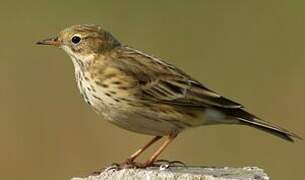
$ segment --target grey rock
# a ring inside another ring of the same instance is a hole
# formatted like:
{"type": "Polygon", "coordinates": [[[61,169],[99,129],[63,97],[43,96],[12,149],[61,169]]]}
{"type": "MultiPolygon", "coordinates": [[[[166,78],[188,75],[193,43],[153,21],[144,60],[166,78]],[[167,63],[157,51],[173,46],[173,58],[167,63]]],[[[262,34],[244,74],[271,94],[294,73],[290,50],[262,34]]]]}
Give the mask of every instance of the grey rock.
{"type": "Polygon", "coordinates": [[[164,180],[162,179],[171,180],[269,180],[268,176],[262,169],[255,167],[246,167],[240,168],[224,167],[222,168],[214,167],[157,167],[151,167],[153,168],[139,169],[123,169],[119,170],[111,169],[107,169],[102,172],[98,175],[93,175],[88,177],[82,178],[73,178],[70,180],[109,180],[113,179],[126,180],[143,180],[141,179],[150,180],[164,180]]]}

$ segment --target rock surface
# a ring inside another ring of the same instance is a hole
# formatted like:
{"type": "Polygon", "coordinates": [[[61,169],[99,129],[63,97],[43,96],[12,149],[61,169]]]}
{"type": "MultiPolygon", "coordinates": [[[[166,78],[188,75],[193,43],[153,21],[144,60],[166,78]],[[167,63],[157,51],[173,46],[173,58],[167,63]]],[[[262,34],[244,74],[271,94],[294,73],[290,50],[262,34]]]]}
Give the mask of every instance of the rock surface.
{"type": "Polygon", "coordinates": [[[93,175],[88,177],[82,178],[73,178],[70,180],[112,180],[110,179],[129,180],[139,180],[143,179],[148,180],[160,180],[164,179],[169,180],[269,180],[269,178],[262,169],[255,167],[232,168],[232,167],[217,168],[215,167],[152,167],[154,168],[138,169],[123,169],[119,170],[111,169],[105,170],[98,175],[93,175]]]}

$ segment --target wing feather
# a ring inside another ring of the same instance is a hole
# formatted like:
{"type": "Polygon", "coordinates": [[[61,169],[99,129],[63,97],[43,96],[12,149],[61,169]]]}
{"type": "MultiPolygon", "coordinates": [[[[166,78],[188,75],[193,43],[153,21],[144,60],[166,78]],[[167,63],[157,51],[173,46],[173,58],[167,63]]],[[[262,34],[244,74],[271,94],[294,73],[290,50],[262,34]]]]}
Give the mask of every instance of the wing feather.
{"type": "Polygon", "coordinates": [[[242,105],[226,98],[209,89],[183,72],[183,71],[157,58],[148,55],[128,47],[123,47],[125,48],[122,52],[121,56],[113,64],[119,68],[128,75],[131,76],[138,81],[139,94],[143,97],[140,97],[145,100],[155,101],[159,103],[181,105],[181,106],[204,107],[209,107],[213,106],[225,108],[242,108],[242,105]]]}

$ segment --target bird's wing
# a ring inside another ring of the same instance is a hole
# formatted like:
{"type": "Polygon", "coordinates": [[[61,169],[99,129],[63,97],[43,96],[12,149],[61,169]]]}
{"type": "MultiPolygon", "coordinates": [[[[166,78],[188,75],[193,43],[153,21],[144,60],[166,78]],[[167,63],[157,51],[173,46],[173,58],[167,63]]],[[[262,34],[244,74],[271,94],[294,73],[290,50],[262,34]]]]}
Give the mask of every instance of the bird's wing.
{"type": "Polygon", "coordinates": [[[213,106],[225,108],[242,108],[242,105],[226,98],[207,88],[199,82],[193,79],[189,76],[179,69],[157,58],[148,55],[128,47],[124,47],[122,54],[114,63],[120,69],[137,81],[139,92],[141,99],[153,101],[160,103],[169,104],[197,107],[209,107],[213,106]]]}
{"type": "Polygon", "coordinates": [[[200,83],[194,80],[184,77],[185,78],[178,77],[174,77],[166,75],[161,75],[156,77],[152,80],[146,82],[146,84],[142,85],[142,92],[145,98],[158,101],[164,103],[180,105],[186,106],[203,107],[209,107],[213,106],[225,108],[242,108],[242,105],[226,98],[222,96],[207,88],[200,83]]]}

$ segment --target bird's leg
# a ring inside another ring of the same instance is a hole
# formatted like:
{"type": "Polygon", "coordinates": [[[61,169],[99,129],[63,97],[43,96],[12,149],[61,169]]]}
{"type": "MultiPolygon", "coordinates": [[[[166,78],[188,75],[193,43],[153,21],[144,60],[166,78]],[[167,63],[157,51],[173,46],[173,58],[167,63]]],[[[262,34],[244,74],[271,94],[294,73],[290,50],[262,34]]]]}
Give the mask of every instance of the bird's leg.
{"type": "Polygon", "coordinates": [[[129,164],[132,165],[135,159],[141,154],[149,147],[163,137],[161,136],[155,136],[154,138],[149,141],[146,145],[139,149],[134,153],[126,160],[120,165],[125,165],[129,164]]]}
{"type": "Polygon", "coordinates": [[[173,135],[169,135],[167,139],[165,141],[155,153],[141,166],[145,167],[153,165],[153,164],[156,160],[158,157],[169,144],[176,138],[177,134],[171,134],[173,135]]]}

